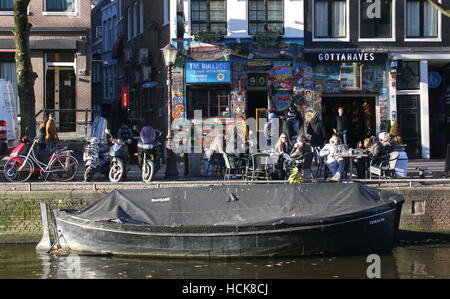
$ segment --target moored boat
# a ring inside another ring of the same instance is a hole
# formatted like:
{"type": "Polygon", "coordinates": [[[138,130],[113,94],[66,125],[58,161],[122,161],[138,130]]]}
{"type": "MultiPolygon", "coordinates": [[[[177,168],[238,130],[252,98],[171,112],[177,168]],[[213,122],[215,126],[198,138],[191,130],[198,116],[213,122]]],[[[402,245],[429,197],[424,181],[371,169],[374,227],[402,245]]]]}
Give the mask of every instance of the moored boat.
{"type": "Polygon", "coordinates": [[[392,250],[397,234],[403,197],[392,192],[383,191],[360,184],[291,184],[243,185],[135,190],[117,190],[110,193],[91,206],[83,210],[52,210],[60,247],[67,250],[83,254],[100,254],[179,257],[188,256],[205,256],[209,257],[232,256],[299,256],[303,255],[375,252],[392,250]]]}

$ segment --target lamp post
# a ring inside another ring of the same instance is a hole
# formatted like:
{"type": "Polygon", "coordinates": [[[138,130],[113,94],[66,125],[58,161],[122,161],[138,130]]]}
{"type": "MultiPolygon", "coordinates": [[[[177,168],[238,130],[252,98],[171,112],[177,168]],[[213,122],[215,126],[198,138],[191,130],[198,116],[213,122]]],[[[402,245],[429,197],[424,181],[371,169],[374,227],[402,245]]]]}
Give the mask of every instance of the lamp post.
{"type": "Polygon", "coordinates": [[[167,121],[167,140],[166,144],[167,158],[166,170],[165,177],[168,178],[178,177],[178,171],[176,162],[177,158],[175,154],[172,149],[172,141],[173,137],[171,128],[172,120],[172,68],[175,62],[177,54],[177,49],[170,43],[161,49],[166,67],[167,71],[167,83],[168,95],[167,104],[168,108],[167,121]]]}

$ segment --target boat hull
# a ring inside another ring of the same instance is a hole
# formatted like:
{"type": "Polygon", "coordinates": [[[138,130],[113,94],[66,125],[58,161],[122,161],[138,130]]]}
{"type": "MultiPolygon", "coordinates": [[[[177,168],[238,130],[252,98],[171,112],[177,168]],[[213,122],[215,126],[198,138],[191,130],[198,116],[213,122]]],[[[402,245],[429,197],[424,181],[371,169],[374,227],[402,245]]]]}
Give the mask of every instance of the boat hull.
{"type": "Polygon", "coordinates": [[[206,227],[195,232],[185,232],[180,228],[180,232],[174,232],[173,228],[167,232],[155,232],[150,228],[143,226],[124,225],[117,223],[95,223],[74,218],[62,211],[53,210],[54,218],[60,238],[59,244],[64,249],[81,254],[120,255],[173,257],[234,257],[291,256],[363,253],[372,253],[390,251],[394,246],[398,230],[402,202],[374,211],[368,211],[350,219],[344,216],[327,223],[326,221],[320,223],[282,226],[275,226],[250,229],[236,227],[232,230],[220,231],[210,227],[206,227]]]}

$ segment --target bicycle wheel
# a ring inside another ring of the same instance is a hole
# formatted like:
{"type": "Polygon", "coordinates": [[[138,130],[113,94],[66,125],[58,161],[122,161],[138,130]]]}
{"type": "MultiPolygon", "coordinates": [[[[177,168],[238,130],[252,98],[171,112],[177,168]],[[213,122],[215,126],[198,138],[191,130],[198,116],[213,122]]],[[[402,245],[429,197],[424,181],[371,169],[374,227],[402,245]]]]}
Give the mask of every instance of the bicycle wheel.
{"type": "Polygon", "coordinates": [[[73,180],[76,176],[78,168],[78,163],[76,159],[72,156],[67,156],[63,155],[65,156],[60,156],[55,159],[52,164],[49,168],[49,172],[52,179],[59,181],[69,181],[73,180]]]}
{"type": "Polygon", "coordinates": [[[30,160],[26,160],[26,157],[20,156],[18,158],[10,159],[5,163],[3,170],[4,175],[7,180],[11,182],[25,182],[30,178],[34,171],[34,167],[30,160]]]}

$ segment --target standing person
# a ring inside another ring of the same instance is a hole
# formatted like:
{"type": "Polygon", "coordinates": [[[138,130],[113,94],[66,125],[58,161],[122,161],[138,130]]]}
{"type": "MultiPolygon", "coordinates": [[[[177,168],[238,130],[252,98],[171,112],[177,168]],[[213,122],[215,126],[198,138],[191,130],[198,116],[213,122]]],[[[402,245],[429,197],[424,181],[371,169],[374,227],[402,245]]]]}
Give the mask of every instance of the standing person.
{"type": "Polygon", "coordinates": [[[48,121],[46,122],[45,129],[46,132],[45,137],[45,141],[47,149],[47,150],[52,151],[55,149],[56,145],[59,141],[59,139],[55,123],[55,115],[53,112],[48,114],[48,121]]]}
{"type": "Polygon", "coordinates": [[[308,122],[307,129],[307,133],[311,135],[310,143],[313,148],[314,155],[314,159],[317,163],[318,154],[317,149],[317,147],[323,148],[322,147],[327,139],[327,136],[325,128],[323,125],[322,121],[319,116],[319,113],[316,112],[313,118],[308,122]]]}
{"type": "Polygon", "coordinates": [[[117,136],[117,137],[125,141],[133,138],[133,130],[129,127],[127,123],[125,123],[118,129],[117,136]]]}
{"type": "Polygon", "coordinates": [[[45,150],[46,146],[45,138],[46,136],[46,124],[48,120],[48,116],[46,116],[45,115],[44,120],[40,125],[39,128],[39,149],[41,150],[45,150]]]}
{"type": "Polygon", "coordinates": [[[297,132],[297,128],[301,127],[302,121],[302,117],[296,106],[292,103],[289,106],[286,117],[287,135],[288,133],[289,140],[290,140],[294,139],[292,138],[298,135],[297,132]]]}
{"type": "Polygon", "coordinates": [[[272,140],[276,140],[278,138],[279,132],[279,128],[280,124],[279,119],[275,113],[272,112],[274,111],[269,111],[269,118],[265,125],[264,126],[264,133],[266,145],[266,147],[271,147],[272,145],[272,140]]]}
{"type": "Polygon", "coordinates": [[[348,118],[344,113],[344,108],[339,106],[338,110],[338,114],[335,118],[333,122],[333,131],[341,140],[344,144],[348,145],[348,140],[349,122],[348,118]]]}

